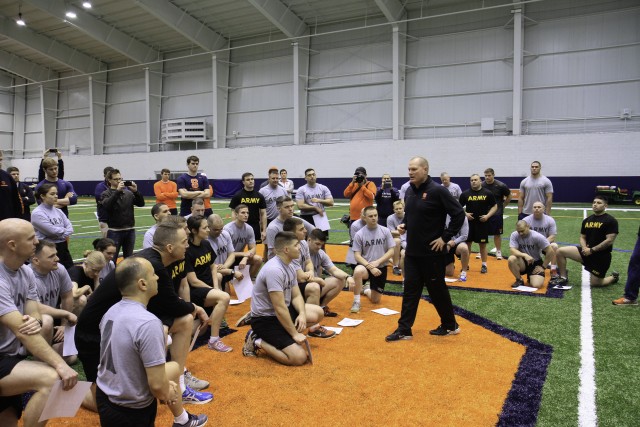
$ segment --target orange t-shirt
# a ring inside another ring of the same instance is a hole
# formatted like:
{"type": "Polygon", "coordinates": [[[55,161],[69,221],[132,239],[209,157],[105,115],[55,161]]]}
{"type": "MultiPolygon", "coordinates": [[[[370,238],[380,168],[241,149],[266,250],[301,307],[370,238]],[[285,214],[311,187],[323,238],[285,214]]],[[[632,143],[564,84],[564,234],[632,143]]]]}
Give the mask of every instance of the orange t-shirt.
{"type": "Polygon", "coordinates": [[[154,193],[156,197],[156,203],[163,203],[167,205],[170,209],[177,209],[176,201],[179,195],[177,188],[177,184],[172,181],[164,182],[161,180],[154,184],[154,193]]]}

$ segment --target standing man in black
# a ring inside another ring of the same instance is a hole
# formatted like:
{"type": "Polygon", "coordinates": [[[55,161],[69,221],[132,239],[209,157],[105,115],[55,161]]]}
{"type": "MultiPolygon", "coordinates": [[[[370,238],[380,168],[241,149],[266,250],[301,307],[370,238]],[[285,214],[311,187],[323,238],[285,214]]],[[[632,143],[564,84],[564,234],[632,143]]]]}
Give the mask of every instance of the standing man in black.
{"type": "Polygon", "coordinates": [[[467,241],[467,246],[471,252],[472,242],[478,243],[482,262],[481,273],[486,275],[487,271],[487,245],[489,233],[489,220],[497,212],[497,207],[494,195],[491,191],[483,187],[479,174],[473,174],[470,178],[470,182],[471,188],[462,192],[459,199],[460,203],[465,209],[469,225],[469,231],[467,241]]]}
{"type": "Polygon", "coordinates": [[[23,212],[23,206],[18,189],[11,175],[2,169],[3,153],[4,152],[0,151],[0,221],[9,218],[22,218],[23,212]]]}
{"type": "Polygon", "coordinates": [[[33,191],[29,185],[25,183],[20,181],[20,170],[16,167],[12,166],[7,169],[7,171],[15,181],[20,197],[22,201],[23,210],[23,214],[21,218],[25,220],[30,222],[31,220],[30,206],[36,203],[35,197],[33,191]]]}
{"type": "Polygon", "coordinates": [[[398,231],[403,234],[407,231],[407,240],[404,269],[405,277],[401,316],[396,330],[385,338],[387,342],[412,339],[412,329],[424,285],[425,285],[442,322],[439,327],[430,331],[431,335],[441,336],[458,334],[460,329],[456,322],[450,295],[445,280],[447,244],[463,225],[465,214],[460,204],[449,192],[446,188],[434,182],[428,174],[429,168],[428,161],[422,157],[415,157],[410,160],[408,169],[410,181],[405,197],[405,215],[402,223],[398,227],[398,231]],[[447,214],[451,217],[448,227],[444,228],[447,214]]]}
{"type": "MultiPolygon", "coordinates": [[[[249,172],[245,172],[242,176],[242,180],[243,188],[233,196],[228,206],[233,210],[239,205],[243,204],[247,205],[249,212],[249,218],[247,224],[253,227],[256,243],[262,243],[266,238],[267,217],[266,208],[267,207],[265,197],[259,191],[255,189],[255,184],[254,175],[249,172]]],[[[231,216],[235,219],[234,212],[231,216]]]]}

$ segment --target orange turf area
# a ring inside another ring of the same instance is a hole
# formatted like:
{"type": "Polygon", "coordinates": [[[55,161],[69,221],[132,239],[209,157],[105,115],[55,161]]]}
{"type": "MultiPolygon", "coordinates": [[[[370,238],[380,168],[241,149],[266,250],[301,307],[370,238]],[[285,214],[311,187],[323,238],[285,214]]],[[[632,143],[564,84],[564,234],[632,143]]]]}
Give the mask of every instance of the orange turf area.
{"type": "MultiPolygon", "coordinates": [[[[343,317],[365,319],[362,324],[354,328],[345,328],[340,336],[327,340],[309,338],[315,364],[289,368],[277,364],[262,353],[257,359],[243,357],[241,350],[247,326],[224,338],[225,343],[234,347],[233,353],[220,354],[202,347],[189,354],[188,366],[196,376],[210,381],[215,400],[205,405],[187,405],[185,409],[197,413],[206,413],[210,418],[208,425],[238,426],[255,425],[390,425],[487,426],[496,424],[525,348],[458,316],[461,332],[458,336],[438,337],[430,336],[427,331],[440,324],[433,305],[421,300],[412,341],[386,343],[383,337],[395,329],[399,315],[383,316],[371,312],[372,304],[364,297],[360,314],[349,314],[353,294],[342,292],[331,304],[331,309],[339,313],[338,318],[326,319],[323,324],[334,327],[343,317]]],[[[81,409],[76,418],[52,420],[50,426],[93,426],[99,424],[97,415],[81,409]]],[[[231,326],[249,308],[249,301],[237,306],[231,306],[226,317],[231,326]]],[[[401,297],[384,295],[380,306],[400,311],[401,297]]],[[[160,405],[156,425],[163,426],[171,425],[172,419],[167,408],[160,405]]]]}

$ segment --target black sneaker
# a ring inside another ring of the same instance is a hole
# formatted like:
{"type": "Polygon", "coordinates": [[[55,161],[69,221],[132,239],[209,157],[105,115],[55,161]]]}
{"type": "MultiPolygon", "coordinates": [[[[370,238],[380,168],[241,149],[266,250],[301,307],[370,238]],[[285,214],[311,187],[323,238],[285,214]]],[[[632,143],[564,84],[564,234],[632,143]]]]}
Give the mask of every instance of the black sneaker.
{"type": "Polygon", "coordinates": [[[520,286],[524,286],[524,281],[521,279],[517,279],[511,286],[512,288],[516,288],[520,286]]]}
{"type": "Polygon", "coordinates": [[[616,271],[612,271],[612,274],[611,272],[613,279],[612,284],[614,284],[618,283],[620,275],[620,273],[616,271]]]}
{"type": "Polygon", "coordinates": [[[411,340],[413,337],[411,333],[412,332],[406,333],[404,333],[397,329],[398,330],[394,331],[391,335],[386,336],[385,341],[390,342],[394,342],[404,340],[411,340]]]}
{"type": "Polygon", "coordinates": [[[328,306],[325,306],[323,307],[324,317],[337,317],[337,313],[336,312],[332,312],[328,306]]]}
{"type": "Polygon", "coordinates": [[[568,279],[565,277],[559,276],[557,279],[552,282],[550,282],[550,284],[557,287],[558,286],[564,286],[568,285],[568,279]]]}
{"type": "Polygon", "coordinates": [[[187,422],[184,424],[180,424],[176,422],[173,423],[173,427],[194,427],[203,426],[208,422],[208,418],[205,414],[195,415],[187,412],[188,418],[187,422]]]}
{"type": "Polygon", "coordinates": [[[481,268],[480,273],[482,274],[486,274],[488,272],[487,267],[486,265],[482,265],[481,268]]]}
{"type": "Polygon", "coordinates": [[[454,335],[459,334],[460,330],[460,326],[456,323],[455,325],[455,329],[451,330],[446,328],[442,324],[437,328],[428,332],[432,335],[439,336],[454,335]]]}
{"type": "Polygon", "coordinates": [[[251,311],[249,311],[238,320],[235,324],[236,327],[241,327],[249,325],[251,325],[252,318],[251,315],[251,311]]]}

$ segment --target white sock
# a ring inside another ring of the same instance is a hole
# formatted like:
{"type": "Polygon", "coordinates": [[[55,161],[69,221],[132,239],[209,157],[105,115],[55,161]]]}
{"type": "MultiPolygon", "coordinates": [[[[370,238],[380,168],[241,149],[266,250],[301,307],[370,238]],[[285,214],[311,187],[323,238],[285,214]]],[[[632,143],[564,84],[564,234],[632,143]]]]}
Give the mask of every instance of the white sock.
{"type": "Polygon", "coordinates": [[[360,303],[360,295],[358,294],[359,295],[354,295],[354,302],[360,303]]]}
{"type": "Polygon", "coordinates": [[[176,417],[174,417],[174,422],[180,424],[186,424],[188,420],[188,413],[183,408],[183,413],[176,417]]]}
{"type": "Polygon", "coordinates": [[[486,266],[488,264],[486,262],[482,262],[482,266],[486,266]]]}
{"type": "Polygon", "coordinates": [[[172,344],[172,340],[171,335],[168,335],[167,338],[167,342],[166,346],[168,347],[172,344]]]}
{"type": "Polygon", "coordinates": [[[209,340],[209,343],[213,344],[214,343],[219,340],[219,336],[211,336],[209,340]]]}
{"type": "Polygon", "coordinates": [[[179,378],[180,388],[181,392],[184,392],[186,389],[184,377],[184,373],[182,376],[181,374],[179,378]]]}
{"type": "Polygon", "coordinates": [[[255,346],[258,348],[262,348],[261,343],[262,345],[262,340],[261,338],[257,338],[254,342],[255,346]]]}

